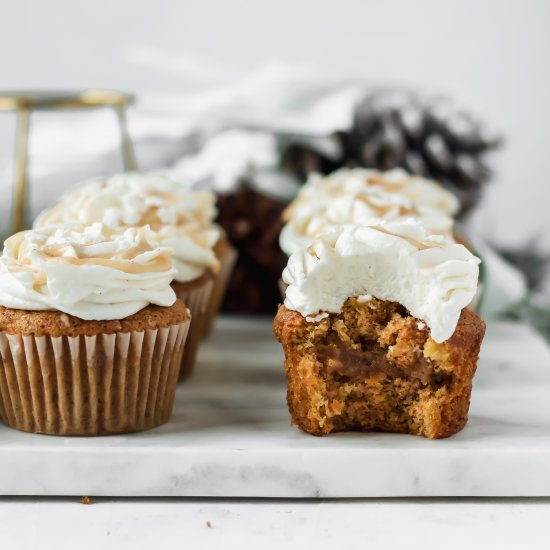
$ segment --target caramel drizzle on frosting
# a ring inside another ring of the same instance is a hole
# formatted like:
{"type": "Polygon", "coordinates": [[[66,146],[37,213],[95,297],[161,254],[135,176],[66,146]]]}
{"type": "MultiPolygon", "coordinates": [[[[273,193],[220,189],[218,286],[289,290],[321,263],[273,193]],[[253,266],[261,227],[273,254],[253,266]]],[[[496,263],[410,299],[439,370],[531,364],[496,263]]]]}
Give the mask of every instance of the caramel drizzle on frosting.
{"type": "Polygon", "coordinates": [[[92,266],[101,266],[111,268],[126,273],[133,274],[156,273],[170,271],[172,263],[167,259],[163,261],[159,259],[153,263],[141,264],[133,260],[94,258],[84,258],[62,257],[57,259],[69,264],[79,266],[83,265],[92,266]]]}
{"type": "MultiPolygon", "coordinates": [[[[157,231],[167,225],[160,217],[158,213],[161,208],[165,208],[170,205],[177,205],[182,199],[171,193],[156,191],[147,191],[147,197],[158,198],[159,204],[150,204],[142,214],[139,220],[136,224],[125,224],[120,219],[120,227],[124,228],[149,225],[152,230],[157,231]]],[[[57,204],[43,214],[41,221],[41,226],[52,225],[69,222],[79,222],[77,211],[85,211],[92,197],[84,195],[79,196],[76,191],[74,198],[75,202],[68,209],[67,204],[63,203],[57,204]]],[[[168,224],[178,226],[187,224],[193,220],[182,212],[181,209],[174,209],[175,219],[174,223],[168,224]]],[[[83,220],[86,222],[96,222],[101,220],[83,220]]],[[[107,187],[106,182],[100,186],[103,188],[107,187]]]]}
{"type": "Polygon", "coordinates": [[[365,204],[376,213],[377,216],[382,218],[395,209],[398,216],[418,216],[419,212],[417,208],[413,206],[408,207],[401,204],[394,204],[390,203],[380,204],[376,204],[368,195],[360,194],[355,198],[365,204]]]}
{"type": "Polygon", "coordinates": [[[411,237],[391,232],[380,226],[370,226],[370,228],[393,237],[399,238],[407,242],[418,249],[420,251],[429,249],[433,247],[419,241],[411,237]]]}
{"type": "MultiPolygon", "coordinates": [[[[388,202],[384,203],[376,203],[367,193],[360,193],[355,195],[355,199],[364,204],[371,209],[376,217],[384,218],[390,212],[395,211],[397,216],[419,216],[420,212],[414,205],[408,206],[401,204],[388,202]]],[[[299,197],[283,211],[282,220],[286,222],[290,221],[294,214],[301,204],[308,202],[307,197],[299,197]]],[[[348,193],[338,190],[331,189],[326,192],[327,202],[331,199],[335,199],[346,196],[348,193]]],[[[318,215],[313,213],[312,216],[318,215]]],[[[350,196],[354,195],[350,193],[350,196]]]]}
{"type": "MultiPolygon", "coordinates": [[[[54,261],[76,266],[101,266],[120,271],[124,273],[136,275],[150,273],[157,273],[169,271],[172,266],[170,255],[166,253],[159,254],[145,263],[135,261],[138,256],[155,250],[146,239],[141,238],[129,248],[117,251],[113,254],[109,253],[96,253],[92,256],[86,253],[87,247],[109,242],[116,232],[103,226],[102,235],[88,243],[76,243],[67,238],[67,242],[46,244],[38,248],[38,252],[43,256],[45,261],[54,261]],[[66,253],[74,252],[70,255],[66,253]]],[[[17,263],[9,265],[8,269],[13,272],[32,269],[36,285],[41,285],[47,282],[45,273],[38,267],[33,265],[29,255],[32,249],[32,242],[25,238],[20,243],[15,255],[17,263]]]]}
{"type": "Polygon", "coordinates": [[[407,183],[405,180],[389,180],[380,175],[366,177],[366,183],[370,186],[377,187],[385,191],[393,192],[400,191],[406,187],[407,183]]]}

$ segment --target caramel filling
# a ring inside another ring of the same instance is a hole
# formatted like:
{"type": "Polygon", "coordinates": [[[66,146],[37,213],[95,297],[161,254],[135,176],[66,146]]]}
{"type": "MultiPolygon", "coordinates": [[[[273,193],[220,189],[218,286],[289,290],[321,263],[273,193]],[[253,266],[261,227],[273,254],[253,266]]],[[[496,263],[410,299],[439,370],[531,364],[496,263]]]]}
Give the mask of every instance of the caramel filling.
{"type": "Polygon", "coordinates": [[[419,380],[421,384],[436,387],[448,384],[452,378],[450,374],[435,371],[432,362],[424,356],[421,350],[417,351],[412,359],[402,366],[387,358],[388,350],[375,341],[367,340],[357,345],[344,342],[334,333],[327,337],[324,344],[318,346],[317,357],[324,367],[326,375],[333,377],[338,376],[353,379],[360,379],[371,378],[381,380],[387,377],[394,379],[400,378],[406,380],[419,380]]]}

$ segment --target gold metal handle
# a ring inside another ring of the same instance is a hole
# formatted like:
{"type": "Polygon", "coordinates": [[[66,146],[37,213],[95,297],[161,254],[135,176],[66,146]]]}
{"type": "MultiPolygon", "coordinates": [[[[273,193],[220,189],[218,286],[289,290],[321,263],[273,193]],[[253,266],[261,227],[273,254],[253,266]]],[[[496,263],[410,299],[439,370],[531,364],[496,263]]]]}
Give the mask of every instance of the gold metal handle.
{"type": "Polygon", "coordinates": [[[124,167],[126,171],[138,171],[137,163],[133,146],[128,130],[126,115],[126,111],[124,106],[119,106],[115,108],[117,114],[121,135],[121,139],[124,167]]]}
{"type": "Polygon", "coordinates": [[[133,103],[134,99],[132,95],[117,91],[96,89],[89,89],[84,91],[74,92],[20,92],[0,93],[0,111],[10,111],[17,113],[15,176],[11,220],[11,229],[13,233],[20,231],[25,227],[27,203],[28,181],[28,151],[30,115],[32,110],[49,110],[82,109],[108,107],[115,109],[119,126],[124,169],[128,171],[134,171],[138,169],[134,148],[128,130],[126,114],[126,108],[133,103]]]}
{"type": "Polygon", "coordinates": [[[30,113],[29,109],[24,108],[17,111],[16,148],[15,171],[15,184],[13,192],[13,200],[11,226],[13,234],[22,230],[25,224],[25,218],[27,199],[27,156],[29,132],[30,113]]]}

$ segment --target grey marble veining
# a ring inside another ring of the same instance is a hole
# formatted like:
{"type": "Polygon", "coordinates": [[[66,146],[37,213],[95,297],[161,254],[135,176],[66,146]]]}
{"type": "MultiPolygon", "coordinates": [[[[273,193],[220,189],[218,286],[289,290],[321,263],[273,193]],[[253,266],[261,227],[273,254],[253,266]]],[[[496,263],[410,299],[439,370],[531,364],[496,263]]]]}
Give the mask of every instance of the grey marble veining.
{"type": "Polygon", "coordinates": [[[475,380],[469,424],[462,432],[447,440],[431,441],[407,435],[349,433],[318,438],[305,434],[290,426],[286,402],[281,350],[272,335],[270,320],[220,319],[213,337],[202,347],[195,377],[179,387],[174,415],[169,425],[141,434],[95,438],[65,438],[24,434],[0,425],[0,495],[218,496],[223,497],[336,497],[402,496],[550,496],[550,352],[542,340],[526,326],[502,323],[489,326],[475,380]]]}

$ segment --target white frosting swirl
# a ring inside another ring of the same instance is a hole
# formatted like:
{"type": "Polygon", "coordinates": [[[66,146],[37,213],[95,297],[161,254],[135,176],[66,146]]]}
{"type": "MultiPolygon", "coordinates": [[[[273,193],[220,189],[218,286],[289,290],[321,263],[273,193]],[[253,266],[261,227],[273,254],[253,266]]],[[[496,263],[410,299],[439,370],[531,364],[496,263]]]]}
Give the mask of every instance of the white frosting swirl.
{"type": "Polygon", "coordinates": [[[150,174],[124,173],[105,179],[95,179],[85,183],[65,195],[57,205],[41,214],[35,222],[34,227],[39,228],[71,222],[77,222],[86,224],[99,222],[111,228],[125,228],[149,225],[159,246],[168,246],[174,249],[173,261],[177,271],[175,279],[180,282],[190,281],[199,277],[208,269],[218,270],[218,261],[212,249],[220,237],[222,231],[212,222],[216,215],[215,196],[210,192],[192,190],[163,176],[150,174]]]}
{"type": "Polygon", "coordinates": [[[88,226],[69,224],[18,233],[6,240],[0,263],[0,305],[9,308],[37,311],[46,310],[57,310],[85,320],[105,320],[122,319],[139,311],[150,304],[171,307],[177,298],[169,285],[175,273],[171,260],[172,249],[165,247],[158,247],[148,227],[132,228],[122,231],[114,231],[99,223],[88,226]]]}
{"type": "Polygon", "coordinates": [[[367,225],[378,225],[384,220],[403,220],[409,217],[419,220],[431,234],[440,234],[452,240],[453,218],[433,210],[417,207],[403,195],[396,193],[387,193],[374,186],[364,187],[360,191],[334,193],[334,196],[326,196],[321,201],[318,195],[313,201],[298,201],[296,205],[291,205],[292,216],[281,232],[279,242],[282,250],[289,255],[310,245],[313,239],[340,226],[367,225]]]}
{"type": "Polygon", "coordinates": [[[477,289],[479,259],[474,256],[463,246],[436,235],[430,235],[417,220],[409,219],[405,221],[383,222],[378,226],[344,228],[317,238],[309,248],[292,254],[282,276],[287,285],[285,306],[300,313],[309,320],[317,320],[327,313],[338,313],[348,298],[370,294],[379,299],[398,302],[407,308],[412,315],[424,321],[430,328],[432,338],[439,343],[452,336],[463,308],[471,302],[477,289]]]}
{"type": "Polygon", "coordinates": [[[375,189],[386,194],[400,195],[407,199],[412,205],[422,211],[435,211],[448,216],[453,216],[459,211],[459,201],[455,196],[434,181],[417,176],[410,175],[402,169],[395,169],[385,172],[375,170],[359,168],[352,169],[342,168],[326,176],[312,174],[306,183],[301,189],[297,197],[285,212],[284,217],[285,221],[289,221],[304,203],[324,205],[342,195],[371,192],[375,189]]]}

